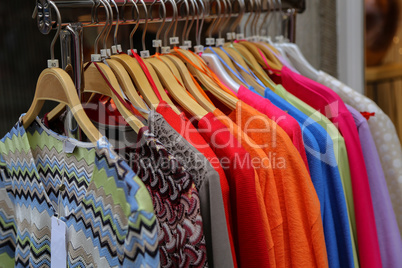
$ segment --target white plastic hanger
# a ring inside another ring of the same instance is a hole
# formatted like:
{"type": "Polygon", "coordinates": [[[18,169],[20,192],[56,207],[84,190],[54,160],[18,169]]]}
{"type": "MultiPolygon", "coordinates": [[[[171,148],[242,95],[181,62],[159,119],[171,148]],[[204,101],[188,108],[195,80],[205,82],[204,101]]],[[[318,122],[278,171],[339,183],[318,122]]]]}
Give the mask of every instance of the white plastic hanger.
{"type": "MultiPolygon", "coordinates": [[[[275,47],[282,48],[285,53],[287,57],[295,68],[297,70],[304,76],[316,81],[318,77],[319,72],[308,62],[300,50],[297,44],[292,43],[284,41],[284,36],[280,35],[276,37],[277,43],[275,43],[275,47]]],[[[282,8],[281,0],[277,0],[279,7],[277,12],[281,12],[278,14],[282,15],[282,11],[281,6],[282,8]]],[[[282,23],[282,16],[279,16],[280,24],[282,23]]]]}

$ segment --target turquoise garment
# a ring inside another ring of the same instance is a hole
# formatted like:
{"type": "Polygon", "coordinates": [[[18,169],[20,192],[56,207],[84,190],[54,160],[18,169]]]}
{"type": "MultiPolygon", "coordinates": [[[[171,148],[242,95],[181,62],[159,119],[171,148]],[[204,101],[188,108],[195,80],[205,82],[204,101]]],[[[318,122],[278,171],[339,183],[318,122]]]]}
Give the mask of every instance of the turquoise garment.
{"type": "Polygon", "coordinates": [[[329,263],[329,267],[355,267],[351,238],[347,208],[339,171],[334,152],[334,148],[332,140],[328,133],[316,122],[269,89],[265,89],[265,97],[278,107],[286,111],[292,116],[301,124],[309,165],[320,165],[323,172],[321,178],[318,178],[312,174],[311,175],[313,182],[320,200],[323,223],[329,263]],[[319,146],[318,150],[309,146],[308,137],[309,134],[315,138],[319,146]]]}

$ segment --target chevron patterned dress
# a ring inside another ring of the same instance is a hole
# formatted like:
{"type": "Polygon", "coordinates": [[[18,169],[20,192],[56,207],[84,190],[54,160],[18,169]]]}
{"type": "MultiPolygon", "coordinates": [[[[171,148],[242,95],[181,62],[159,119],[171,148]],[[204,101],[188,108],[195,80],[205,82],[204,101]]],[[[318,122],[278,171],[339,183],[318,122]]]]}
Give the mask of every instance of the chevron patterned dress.
{"type": "Polygon", "coordinates": [[[151,197],[146,187],[125,162],[114,152],[106,138],[99,140],[97,146],[78,142],[56,134],[45,128],[37,118],[26,131],[20,120],[14,127],[0,142],[0,267],[51,267],[51,219],[56,216],[65,223],[67,228],[66,239],[67,267],[160,267],[160,260],[158,241],[158,228],[151,197]]]}
{"type": "Polygon", "coordinates": [[[167,268],[176,267],[184,268],[189,267],[208,267],[206,243],[203,231],[203,225],[200,208],[200,201],[198,192],[191,176],[183,167],[173,155],[169,153],[163,145],[157,140],[153,134],[148,131],[147,127],[143,127],[139,132],[137,146],[130,152],[126,150],[126,157],[130,159],[130,165],[144,183],[151,194],[157,219],[159,224],[158,232],[161,262],[161,267],[167,268]]]}

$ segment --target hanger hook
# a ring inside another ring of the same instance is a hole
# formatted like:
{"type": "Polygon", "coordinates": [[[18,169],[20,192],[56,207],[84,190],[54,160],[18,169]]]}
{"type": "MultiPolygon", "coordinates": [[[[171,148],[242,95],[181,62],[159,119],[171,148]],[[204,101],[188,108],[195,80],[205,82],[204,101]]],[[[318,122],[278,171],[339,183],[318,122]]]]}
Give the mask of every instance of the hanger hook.
{"type": "Polygon", "coordinates": [[[125,10],[125,8],[127,4],[127,0],[124,0],[124,2],[122,6],[120,14],[121,14],[121,20],[124,22],[126,22],[126,20],[124,16],[125,10]]]}
{"type": "Polygon", "coordinates": [[[222,18],[221,16],[220,24],[217,24],[216,27],[218,27],[218,37],[221,38],[222,38],[222,32],[223,30],[226,26],[228,20],[227,18],[231,15],[229,15],[231,12],[231,5],[230,0],[220,0],[223,1],[224,6],[223,13],[222,18]]]}
{"type": "Polygon", "coordinates": [[[98,13],[98,9],[101,4],[102,4],[101,1],[102,0],[94,0],[95,2],[94,16],[95,18],[94,22],[97,23],[99,23],[98,13]]]}
{"type": "MultiPolygon", "coordinates": [[[[155,3],[160,2],[163,14],[162,15],[162,21],[161,25],[156,34],[156,39],[159,39],[162,29],[163,29],[166,22],[166,11],[165,2],[164,4],[163,0],[154,0],[150,6],[149,8],[149,12],[151,17],[151,21],[153,20],[152,9],[155,3]]],[[[144,27],[143,35],[142,39],[144,51],[145,49],[145,42],[146,26],[144,27]]],[[[147,25],[148,19],[147,17],[146,21],[147,20],[145,24],[146,25],[147,25]]],[[[160,10],[159,8],[159,12],[160,14],[160,10]]]]}
{"type": "Polygon", "coordinates": [[[282,33],[282,4],[281,0],[273,0],[274,2],[276,1],[277,3],[275,10],[275,14],[278,18],[275,19],[275,23],[277,34],[277,36],[280,36],[282,33]]]}
{"type": "Polygon", "coordinates": [[[246,10],[245,9],[245,5],[244,0],[235,0],[235,2],[237,1],[239,5],[239,11],[237,19],[234,22],[231,28],[230,29],[231,32],[235,32],[237,27],[240,23],[241,22],[243,17],[246,10]]]}
{"type": "Polygon", "coordinates": [[[197,13],[196,26],[196,30],[195,34],[196,40],[196,45],[199,46],[200,46],[201,42],[201,36],[204,23],[205,19],[205,14],[206,10],[205,3],[204,4],[203,0],[195,0],[195,3],[197,7],[197,11],[200,11],[197,13]],[[199,16],[201,12],[201,23],[199,16]],[[201,9],[198,7],[201,6],[201,9]]]}
{"type": "Polygon", "coordinates": [[[106,49],[107,49],[107,40],[110,34],[111,30],[113,26],[113,22],[114,16],[113,11],[109,3],[110,0],[103,0],[104,6],[107,13],[108,11],[109,15],[107,21],[107,29],[105,35],[104,33],[103,42],[103,48],[106,49]]]}
{"type": "MultiPolygon", "coordinates": [[[[167,39],[167,37],[170,31],[174,24],[174,27],[175,25],[173,35],[175,36],[177,24],[177,6],[174,0],[168,0],[165,2],[169,2],[172,6],[173,10],[173,15],[172,20],[169,24],[168,28],[165,31],[164,38],[164,42],[165,46],[168,46],[167,39]]],[[[164,17],[164,21],[166,18],[166,17],[164,17]]],[[[160,29],[161,30],[162,26],[160,29]]],[[[166,12],[165,15],[166,16],[166,12]]]]}
{"type": "Polygon", "coordinates": [[[257,34],[257,24],[260,17],[262,7],[261,0],[256,0],[256,3],[254,11],[254,16],[251,25],[251,32],[252,36],[256,36],[257,34]]]}
{"type": "Polygon", "coordinates": [[[114,34],[114,41],[113,41],[115,46],[117,46],[118,43],[117,38],[118,31],[119,27],[120,19],[120,14],[118,6],[115,1],[116,0],[110,0],[114,6],[115,7],[116,19],[114,34]]]}
{"type": "MultiPolygon", "coordinates": [[[[140,13],[136,2],[134,0],[130,0],[133,6],[132,7],[132,17],[134,21],[134,10],[137,15],[137,19],[135,21],[135,26],[131,32],[129,36],[130,45],[130,49],[134,49],[133,41],[133,37],[135,33],[139,26],[140,17],[140,13]]],[[[145,16],[148,17],[147,9],[145,5],[146,4],[142,2],[142,3],[144,7],[145,16]]]]}
{"type": "MultiPolygon", "coordinates": [[[[185,39],[186,33],[189,25],[188,25],[190,17],[190,9],[189,5],[188,0],[179,0],[177,3],[178,6],[180,3],[180,6],[178,10],[180,15],[180,11],[181,11],[184,3],[185,7],[185,11],[186,13],[185,18],[185,23],[183,27],[182,37],[182,41],[186,40],[185,39]]],[[[183,16],[179,16],[182,18],[183,18],[183,16]]]]}
{"type": "Polygon", "coordinates": [[[250,13],[245,23],[243,28],[243,32],[245,37],[247,36],[247,26],[250,21],[251,17],[251,14],[254,8],[254,4],[253,0],[249,0],[248,2],[250,5],[250,10],[249,14],[250,13]]]}
{"type": "Polygon", "coordinates": [[[225,11],[225,16],[227,13],[226,20],[224,17],[224,19],[221,26],[219,28],[219,35],[221,38],[221,32],[225,29],[231,18],[232,14],[232,4],[230,0],[226,0],[227,2],[227,8],[228,12],[226,13],[225,11]]]}
{"type": "Polygon", "coordinates": [[[189,35],[192,28],[194,24],[196,18],[196,14],[198,14],[199,10],[198,6],[195,0],[189,0],[191,4],[192,9],[191,10],[191,16],[192,18],[190,23],[185,34],[185,36],[183,40],[187,40],[189,39],[189,35]]]}
{"type": "Polygon", "coordinates": [[[263,29],[263,27],[266,23],[268,18],[271,13],[271,0],[267,0],[266,3],[267,1],[267,10],[266,14],[265,14],[263,19],[262,22],[258,28],[258,31],[260,35],[263,35],[262,31],[263,29]]]}
{"type": "Polygon", "coordinates": [[[96,38],[94,44],[94,53],[97,54],[98,54],[99,50],[98,47],[100,38],[104,33],[108,25],[109,19],[109,14],[108,9],[107,9],[105,4],[104,3],[104,0],[98,0],[103,4],[104,4],[105,8],[106,14],[106,22],[104,26],[101,31],[96,38]]]}
{"type": "Polygon", "coordinates": [[[208,33],[209,38],[213,37],[212,36],[213,31],[216,27],[217,23],[218,25],[221,19],[221,5],[220,0],[213,0],[208,4],[210,5],[209,8],[211,8],[213,2],[216,2],[218,7],[217,18],[214,19],[213,23],[210,27],[208,33]]]}
{"type": "Polygon", "coordinates": [[[57,22],[57,30],[55,35],[51,43],[50,49],[51,59],[52,60],[54,60],[55,59],[54,54],[54,50],[55,44],[57,40],[59,37],[62,25],[61,16],[59,10],[54,2],[49,0],[49,3],[55,11],[56,12],[57,22]]]}

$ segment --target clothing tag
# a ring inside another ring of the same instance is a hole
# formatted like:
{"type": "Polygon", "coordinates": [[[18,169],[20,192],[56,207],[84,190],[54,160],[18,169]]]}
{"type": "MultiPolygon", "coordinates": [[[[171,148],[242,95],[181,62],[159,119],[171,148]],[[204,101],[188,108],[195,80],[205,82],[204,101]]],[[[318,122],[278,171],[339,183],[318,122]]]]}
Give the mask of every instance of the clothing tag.
{"type": "Polygon", "coordinates": [[[232,32],[228,32],[226,33],[227,37],[227,40],[231,41],[232,39],[232,32]]]}
{"type": "Polygon", "coordinates": [[[200,45],[198,46],[194,46],[194,52],[196,53],[200,53],[204,52],[204,46],[200,45]]]}
{"type": "MultiPolygon", "coordinates": [[[[133,54],[130,48],[127,52],[128,55],[133,56],[133,54]]],[[[137,53],[137,49],[133,49],[135,53],[137,53]]]]}
{"type": "Polygon", "coordinates": [[[57,60],[48,60],[48,68],[59,68],[59,61],[57,60]]]}
{"type": "Polygon", "coordinates": [[[216,46],[219,46],[217,47],[222,46],[225,44],[225,39],[223,38],[217,38],[216,41],[216,46]]]}
{"type": "Polygon", "coordinates": [[[102,49],[100,50],[102,59],[107,58],[107,49],[102,49]]]}
{"type": "Polygon", "coordinates": [[[206,45],[210,46],[215,45],[215,38],[206,38],[206,45]]]}
{"type": "Polygon", "coordinates": [[[162,54],[169,54],[170,52],[170,47],[168,46],[166,47],[162,47],[161,50],[162,54]]]}
{"type": "Polygon", "coordinates": [[[101,54],[91,54],[91,61],[94,62],[100,62],[102,59],[101,54]]]}
{"type": "Polygon", "coordinates": [[[66,241],[67,227],[65,223],[54,216],[52,216],[51,240],[51,268],[67,268],[67,254],[66,241]]]}
{"type": "Polygon", "coordinates": [[[73,153],[76,146],[77,145],[75,145],[70,141],[68,139],[64,141],[64,145],[63,148],[65,153],[69,154],[73,153]]]}
{"type": "Polygon", "coordinates": [[[244,40],[244,34],[243,33],[239,33],[236,35],[236,39],[239,40],[244,40]]]}
{"type": "Polygon", "coordinates": [[[150,57],[150,53],[149,50],[142,50],[144,51],[140,51],[140,54],[141,58],[149,58],[150,57]]]}
{"type": "Polygon", "coordinates": [[[152,40],[152,43],[153,47],[156,47],[154,48],[158,47],[162,47],[162,40],[158,39],[156,40],[152,40]]]}
{"type": "Polygon", "coordinates": [[[114,45],[111,47],[113,55],[119,54],[118,53],[117,46],[114,45]]]}
{"type": "Polygon", "coordinates": [[[257,42],[258,40],[256,36],[254,36],[250,38],[249,41],[253,42],[257,42]]]}
{"type": "Polygon", "coordinates": [[[169,38],[170,44],[171,45],[175,45],[179,44],[179,37],[171,37],[169,38]]]}
{"type": "Polygon", "coordinates": [[[119,53],[123,52],[122,47],[119,43],[117,46],[117,52],[119,53]]]}
{"type": "Polygon", "coordinates": [[[192,41],[190,40],[186,40],[184,41],[183,42],[183,46],[187,46],[189,48],[193,47],[192,46],[192,41]]]}

